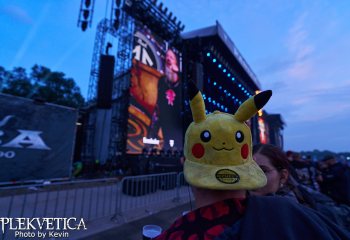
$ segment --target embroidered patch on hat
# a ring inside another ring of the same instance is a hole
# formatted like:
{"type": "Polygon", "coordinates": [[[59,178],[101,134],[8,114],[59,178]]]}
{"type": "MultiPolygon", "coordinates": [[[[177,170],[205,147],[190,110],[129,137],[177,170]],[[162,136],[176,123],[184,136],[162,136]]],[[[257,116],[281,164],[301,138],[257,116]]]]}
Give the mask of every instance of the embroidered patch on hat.
{"type": "Polygon", "coordinates": [[[239,182],[240,178],[238,174],[234,171],[229,169],[221,169],[216,172],[215,176],[220,182],[228,184],[233,184],[239,182]]]}

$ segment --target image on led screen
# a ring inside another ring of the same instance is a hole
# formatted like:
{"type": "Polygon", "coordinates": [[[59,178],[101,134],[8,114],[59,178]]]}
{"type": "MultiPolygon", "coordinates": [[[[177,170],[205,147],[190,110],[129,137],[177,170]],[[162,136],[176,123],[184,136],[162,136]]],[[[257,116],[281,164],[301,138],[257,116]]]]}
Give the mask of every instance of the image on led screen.
{"type": "Polygon", "coordinates": [[[134,154],[141,153],[144,148],[154,148],[166,150],[172,148],[181,150],[183,145],[181,107],[182,96],[181,83],[181,56],[177,50],[169,46],[167,42],[156,37],[151,32],[146,26],[141,25],[137,25],[135,32],[134,39],[133,57],[131,73],[130,99],[128,126],[127,153],[134,154]]]}

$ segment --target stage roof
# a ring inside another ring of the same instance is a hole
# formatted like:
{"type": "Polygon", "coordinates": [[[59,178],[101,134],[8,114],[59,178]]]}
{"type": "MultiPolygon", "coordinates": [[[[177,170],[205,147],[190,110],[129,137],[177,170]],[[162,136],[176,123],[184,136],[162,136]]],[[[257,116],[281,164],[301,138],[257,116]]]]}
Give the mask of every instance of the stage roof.
{"type": "Polygon", "coordinates": [[[186,40],[198,38],[215,38],[219,40],[231,53],[235,60],[240,64],[242,68],[247,74],[250,79],[255,86],[256,89],[261,89],[261,85],[256,76],[237,48],[234,43],[227,34],[222,27],[218,21],[216,21],[216,25],[196,30],[190,32],[182,33],[181,35],[182,39],[186,40]]]}

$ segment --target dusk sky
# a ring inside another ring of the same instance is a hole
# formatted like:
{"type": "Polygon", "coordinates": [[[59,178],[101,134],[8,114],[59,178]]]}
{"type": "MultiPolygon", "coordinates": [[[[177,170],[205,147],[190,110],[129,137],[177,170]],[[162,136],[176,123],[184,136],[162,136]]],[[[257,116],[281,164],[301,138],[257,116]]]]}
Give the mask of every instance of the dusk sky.
{"type": "MultiPolygon", "coordinates": [[[[240,0],[167,0],[161,2],[185,24],[185,32],[213,25],[218,20],[257,76],[263,90],[269,89],[273,90],[273,96],[264,109],[269,113],[280,113],[286,123],[284,132],[285,150],[313,150],[350,151],[350,0],[317,0],[313,1],[265,0],[248,1],[240,0]]],[[[96,0],[92,27],[83,32],[76,25],[81,0],[0,0],[0,65],[9,70],[18,66],[26,68],[28,73],[34,64],[39,64],[64,73],[76,81],[84,97],[87,96],[92,54],[97,23],[106,15],[106,0],[96,0]]],[[[110,14],[108,5],[107,17],[110,14]]]]}

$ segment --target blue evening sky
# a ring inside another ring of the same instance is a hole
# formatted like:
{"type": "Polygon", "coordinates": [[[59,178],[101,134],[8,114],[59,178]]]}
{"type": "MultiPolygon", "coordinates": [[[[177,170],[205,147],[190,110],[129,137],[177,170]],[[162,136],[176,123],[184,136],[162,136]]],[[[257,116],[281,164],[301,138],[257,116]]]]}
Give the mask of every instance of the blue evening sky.
{"type": "MultiPolygon", "coordinates": [[[[287,125],[284,132],[286,150],[315,150],[350,151],[350,2],[346,0],[319,0],[315,1],[303,0],[264,0],[249,1],[239,0],[164,0],[164,5],[186,25],[185,32],[213,25],[217,19],[234,42],[257,76],[263,89],[273,89],[273,97],[265,108],[268,113],[281,113],[287,125]]],[[[96,25],[106,14],[106,4],[109,0],[96,0],[94,16],[92,27],[83,33],[77,26],[77,22],[80,0],[0,0],[0,65],[9,70],[17,66],[25,67],[29,71],[34,64],[44,65],[55,71],[60,71],[73,78],[81,88],[82,94],[86,97],[87,93],[96,25]]]]}

